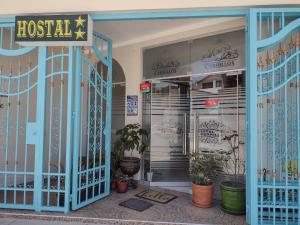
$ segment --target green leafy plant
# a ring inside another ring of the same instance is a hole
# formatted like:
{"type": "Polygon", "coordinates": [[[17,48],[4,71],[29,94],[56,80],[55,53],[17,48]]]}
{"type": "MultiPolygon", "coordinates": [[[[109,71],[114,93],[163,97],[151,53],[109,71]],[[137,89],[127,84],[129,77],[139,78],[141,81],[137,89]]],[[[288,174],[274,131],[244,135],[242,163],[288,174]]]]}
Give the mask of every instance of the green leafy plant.
{"type": "Polygon", "coordinates": [[[239,142],[238,133],[234,132],[226,136],[222,139],[228,142],[230,149],[221,151],[222,156],[223,154],[224,166],[225,172],[229,175],[234,175],[234,183],[237,184],[239,183],[239,178],[242,177],[240,176],[245,174],[245,160],[241,160],[241,154],[239,146],[239,142]]]}
{"type": "Polygon", "coordinates": [[[204,154],[196,153],[190,155],[190,168],[189,168],[193,183],[199,185],[209,185],[212,183],[212,179],[216,178],[218,175],[218,171],[220,167],[220,163],[222,162],[222,158],[221,158],[214,154],[204,154]]]}
{"type": "Polygon", "coordinates": [[[134,124],[129,124],[127,125],[123,128],[117,131],[116,133],[119,137],[119,138],[116,142],[114,147],[114,151],[118,156],[123,155],[125,151],[129,151],[131,152],[131,156],[133,155],[133,151],[136,150],[142,155],[148,146],[148,132],[140,127],[140,124],[136,123],[134,124]]]}

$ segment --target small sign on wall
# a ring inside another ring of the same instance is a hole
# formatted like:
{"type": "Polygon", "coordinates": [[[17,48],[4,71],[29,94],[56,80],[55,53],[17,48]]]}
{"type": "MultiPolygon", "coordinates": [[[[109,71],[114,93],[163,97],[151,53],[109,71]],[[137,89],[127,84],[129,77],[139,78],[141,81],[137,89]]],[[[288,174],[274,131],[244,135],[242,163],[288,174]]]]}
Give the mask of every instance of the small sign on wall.
{"type": "Polygon", "coordinates": [[[136,95],[128,95],[127,98],[127,116],[137,116],[138,114],[138,96],[136,95]]]}
{"type": "Polygon", "coordinates": [[[214,108],[219,107],[220,101],[219,99],[208,99],[204,100],[204,103],[207,108],[214,108]]]}
{"type": "Polygon", "coordinates": [[[151,85],[152,84],[148,82],[144,82],[140,84],[140,91],[144,93],[146,93],[150,92],[151,85]]]}
{"type": "Polygon", "coordinates": [[[64,45],[81,46],[86,45],[90,46],[92,43],[92,29],[93,27],[92,20],[88,14],[80,14],[76,15],[51,15],[17,16],[15,18],[15,42],[16,42],[22,45],[31,46],[29,45],[38,46],[66,46],[64,45]]]}

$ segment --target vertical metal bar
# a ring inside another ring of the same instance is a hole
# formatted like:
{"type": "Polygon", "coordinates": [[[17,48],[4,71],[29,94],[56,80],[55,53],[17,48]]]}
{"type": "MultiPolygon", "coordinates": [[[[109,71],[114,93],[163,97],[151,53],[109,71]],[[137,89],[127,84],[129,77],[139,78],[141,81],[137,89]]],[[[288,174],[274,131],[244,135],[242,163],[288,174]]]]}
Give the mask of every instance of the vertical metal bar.
{"type": "MultiPolygon", "coordinates": [[[[80,134],[79,139],[80,139],[79,150],[79,175],[80,173],[79,182],[79,188],[80,186],[79,193],[79,203],[81,203],[81,192],[83,188],[85,188],[84,183],[82,186],[81,178],[82,180],[82,176],[84,176],[84,168],[82,168],[83,158],[83,141],[84,129],[86,132],[86,127],[84,127],[84,116],[83,118],[84,113],[80,107],[80,123],[79,130],[80,134]]],[[[81,54],[80,64],[81,62],[80,79],[80,101],[81,103],[79,104],[83,104],[84,102],[84,94],[85,96],[84,87],[84,79],[85,65],[83,56],[81,54]]]]}
{"type": "Polygon", "coordinates": [[[103,75],[101,71],[100,88],[100,133],[100,141],[99,158],[99,185],[98,192],[100,196],[101,191],[101,187],[102,181],[101,183],[102,171],[102,151],[103,145],[102,147],[103,135],[103,75]]]}
{"type": "MultiPolygon", "coordinates": [[[[29,86],[30,88],[30,78],[32,74],[33,73],[29,72],[31,69],[31,62],[29,61],[27,72],[27,86],[26,103],[26,112],[25,127],[29,120],[29,113],[30,97],[29,92],[30,94],[29,86]]],[[[24,172],[25,170],[24,179],[24,194],[23,198],[24,200],[24,204],[26,204],[26,199],[27,181],[27,158],[28,150],[28,146],[25,142],[25,148],[24,165],[24,172]]]]}
{"type": "Polygon", "coordinates": [[[97,78],[97,61],[96,64],[96,68],[92,68],[94,69],[94,81],[95,85],[94,90],[94,138],[93,143],[94,141],[93,148],[93,176],[92,180],[93,188],[92,196],[94,197],[95,183],[95,164],[96,150],[97,142],[96,144],[97,134],[97,99],[97,91],[98,87],[97,78]]]}
{"type": "MultiPolygon", "coordinates": [[[[91,111],[90,98],[91,93],[90,92],[90,83],[92,82],[91,67],[91,66],[87,64],[88,68],[88,71],[86,79],[88,80],[89,88],[88,93],[87,93],[89,97],[88,112],[88,130],[87,128],[88,138],[87,137],[88,147],[90,142],[90,137],[89,137],[91,126],[90,115],[91,111]]],[[[88,199],[88,195],[89,179],[89,160],[90,154],[89,156],[90,148],[89,146],[86,151],[86,156],[85,181],[86,196],[86,200],[88,199]]],[[[95,133],[92,134],[95,135],[95,133]]],[[[84,77],[84,74],[83,75],[84,77]]],[[[95,90],[96,92],[96,89],[95,90]]]]}
{"type": "Polygon", "coordinates": [[[249,14],[249,30],[248,34],[249,48],[248,77],[247,82],[249,93],[247,97],[248,105],[248,129],[249,139],[247,143],[248,151],[250,157],[247,159],[250,159],[248,171],[249,171],[250,190],[251,204],[251,213],[250,224],[255,224],[258,222],[257,195],[257,156],[258,158],[257,145],[257,49],[256,45],[257,35],[257,14],[255,9],[250,9],[249,14]]]}
{"type": "Polygon", "coordinates": [[[45,123],[46,101],[46,67],[47,47],[39,47],[38,52],[38,75],[37,98],[37,119],[38,129],[37,131],[39,135],[38,138],[37,143],[35,147],[35,157],[34,188],[34,207],[36,211],[41,211],[42,199],[42,193],[43,177],[42,175],[44,159],[44,141],[45,123]]]}
{"type": "Polygon", "coordinates": [[[17,197],[16,193],[17,183],[17,175],[16,177],[17,171],[18,160],[19,142],[19,125],[20,107],[20,103],[21,105],[20,98],[20,78],[21,70],[21,66],[19,63],[18,79],[18,86],[17,103],[16,121],[16,131],[15,148],[15,158],[14,175],[14,204],[16,204],[17,197]]]}
{"type": "MultiPolygon", "coordinates": [[[[288,126],[288,118],[287,120],[288,115],[288,111],[287,109],[288,105],[287,98],[288,100],[287,93],[287,85],[286,83],[284,90],[284,96],[285,100],[284,105],[285,109],[284,113],[285,123],[284,121],[285,132],[285,212],[285,217],[286,225],[288,222],[288,192],[287,188],[288,184],[288,171],[287,173],[288,165],[287,167],[288,161],[288,139],[287,135],[288,131],[287,124],[288,126]]],[[[287,80],[287,64],[285,64],[284,67],[284,76],[286,82],[287,80]]],[[[287,60],[287,54],[285,54],[284,59],[287,60]]]]}
{"type": "Polygon", "coordinates": [[[61,59],[60,77],[59,75],[60,81],[60,90],[59,109],[59,134],[58,153],[58,163],[57,188],[58,192],[57,197],[57,206],[59,206],[59,199],[61,191],[60,183],[62,174],[61,167],[62,161],[61,163],[62,141],[62,133],[63,125],[62,127],[63,113],[63,102],[64,84],[64,47],[62,47],[61,51],[60,55],[61,53],[60,61],[61,59]]]}
{"type": "MultiPolygon", "coordinates": [[[[300,189],[299,191],[300,183],[300,108],[299,110],[300,104],[300,76],[298,73],[297,80],[297,84],[296,88],[297,92],[297,105],[296,103],[297,111],[297,144],[298,142],[297,147],[298,154],[297,156],[298,160],[298,164],[297,168],[298,168],[297,172],[298,182],[298,191],[297,189],[298,196],[297,201],[298,199],[298,215],[297,219],[299,224],[300,218],[300,189]]],[[[296,46],[296,50],[297,54],[296,59],[296,71],[299,71],[299,53],[299,38],[297,34],[296,46]]]]}
{"type": "Polygon", "coordinates": [[[106,114],[105,135],[105,183],[105,192],[108,194],[110,190],[110,166],[111,146],[111,116],[112,88],[112,43],[109,39],[107,43],[108,47],[107,51],[108,53],[108,70],[106,96],[106,114]]]}
{"type": "Polygon", "coordinates": [[[50,72],[52,75],[51,74],[50,87],[50,94],[49,113],[49,133],[48,152],[48,166],[47,185],[47,206],[50,206],[50,185],[51,179],[50,181],[51,174],[50,176],[51,171],[52,145],[52,131],[53,113],[53,93],[54,83],[53,79],[54,65],[54,51],[52,47],[51,52],[51,68],[50,72]]]}
{"type": "Polygon", "coordinates": [[[6,112],[6,136],[5,140],[6,145],[5,152],[5,170],[4,185],[5,189],[4,194],[4,203],[7,203],[7,191],[8,185],[7,181],[8,169],[8,156],[9,140],[10,142],[9,135],[10,137],[9,133],[10,129],[9,125],[10,121],[10,106],[11,108],[10,99],[11,83],[11,79],[12,73],[11,70],[8,79],[8,88],[7,92],[8,96],[7,104],[8,104],[6,112]]]}
{"type": "Polygon", "coordinates": [[[78,183],[79,183],[81,176],[80,174],[78,177],[78,164],[79,160],[78,159],[79,147],[80,141],[79,143],[80,134],[79,130],[80,126],[80,111],[81,103],[80,99],[81,91],[81,84],[80,86],[81,81],[80,64],[81,60],[80,47],[76,47],[76,51],[75,76],[75,89],[74,110],[74,137],[73,154],[73,158],[72,187],[72,209],[77,209],[78,201],[80,201],[80,196],[78,200],[78,188],[80,194],[80,187],[78,183]]]}
{"type": "MultiPolygon", "coordinates": [[[[88,98],[87,118],[87,150],[86,167],[86,173],[88,173],[89,166],[88,153],[90,150],[90,127],[91,117],[90,119],[91,113],[91,79],[88,79],[92,77],[87,77],[88,88],[87,92],[88,98]]],[[[87,75],[87,76],[91,76],[90,71],[91,70],[87,70],[89,71],[87,75]]],[[[86,180],[86,185],[88,185],[88,180],[86,180]]],[[[87,196],[87,192],[89,191],[86,191],[86,196],[87,196]]],[[[87,197],[85,198],[87,199],[87,197]]]]}
{"type": "Polygon", "coordinates": [[[186,125],[187,121],[187,114],[188,113],[184,112],[183,121],[183,155],[186,155],[187,153],[187,152],[186,140],[187,142],[186,138],[187,140],[186,134],[187,136],[186,132],[187,128],[187,123],[186,125]]]}
{"type": "MultiPolygon", "coordinates": [[[[260,99],[260,103],[258,103],[262,106],[258,109],[260,113],[259,117],[260,130],[259,134],[260,140],[260,145],[259,149],[260,155],[260,173],[264,172],[263,171],[263,140],[262,136],[263,134],[262,129],[263,119],[263,96],[262,94],[264,90],[263,89],[263,74],[262,74],[260,69],[258,69],[258,76],[256,77],[260,77],[260,90],[261,94],[260,99]]],[[[263,197],[263,176],[261,173],[260,178],[261,187],[260,190],[260,221],[262,225],[263,223],[263,204],[264,206],[263,197]]]]}
{"type": "MultiPolygon", "coordinates": [[[[245,76],[246,82],[246,112],[245,121],[246,141],[246,151],[245,155],[247,159],[250,159],[250,152],[248,148],[249,138],[249,110],[248,112],[249,104],[249,100],[248,95],[249,97],[249,91],[248,78],[250,74],[249,67],[249,61],[250,63],[249,56],[249,49],[250,41],[249,36],[250,38],[249,31],[249,21],[250,17],[248,12],[245,18],[246,25],[245,23],[245,53],[246,71],[246,78],[245,76]]],[[[251,221],[251,201],[250,182],[250,160],[246,160],[246,221],[249,225],[251,221]]],[[[192,93],[191,91],[191,97],[190,97],[192,100],[192,93]]]]}
{"type": "MultiPolygon", "coordinates": [[[[72,164],[70,160],[71,156],[72,138],[73,133],[72,131],[73,125],[72,121],[73,97],[73,71],[74,51],[72,46],[70,46],[68,52],[69,52],[68,59],[68,92],[67,113],[67,130],[66,139],[67,137],[66,144],[66,156],[65,177],[65,194],[64,213],[68,213],[70,209],[70,203],[69,205],[70,198],[71,192],[70,194],[71,189],[70,184],[71,184],[71,180],[69,179],[73,178],[70,176],[71,172],[71,166],[72,164]]],[[[76,180],[73,180],[72,184],[74,184],[76,180]]],[[[76,192],[73,194],[76,195],[76,192]]]]}
{"type": "MultiPolygon", "coordinates": [[[[273,224],[275,224],[276,212],[276,207],[275,209],[276,201],[276,157],[275,138],[275,106],[274,102],[271,101],[270,102],[270,103],[274,103],[272,105],[272,148],[273,164],[272,168],[273,184],[273,206],[274,204],[273,211],[273,224]]],[[[275,85],[275,62],[272,62],[272,100],[274,101],[275,99],[275,89],[274,91],[275,85]]]]}

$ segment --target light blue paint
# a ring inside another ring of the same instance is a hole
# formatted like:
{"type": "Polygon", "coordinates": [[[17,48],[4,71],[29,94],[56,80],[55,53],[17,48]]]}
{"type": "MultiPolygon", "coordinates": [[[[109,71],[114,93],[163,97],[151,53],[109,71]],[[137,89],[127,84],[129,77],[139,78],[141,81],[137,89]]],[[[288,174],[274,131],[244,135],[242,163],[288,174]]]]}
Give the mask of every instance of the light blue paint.
{"type": "Polygon", "coordinates": [[[256,78],[257,70],[257,57],[255,41],[257,36],[257,26],[256,13],[251,8],[250,10],[248,20],[248,39],[249,43],[248,54],[248,63],[247,70],[248,68],[247,85],[248,93],[247,100],[248,106],[247,110],[248,126],[247,133],[248,131],[247,151],[248,159],[256,159],[254,160],[249,160],[248,165],[247,172],[248,178],[249,203],[250,217],[248,217],[250,224],[256,224],[258,220],[257,209],[258,202],[257,195],[257,142],[257,97],[257,82],[256,78]]]}
{"type": "Polygon", "coordinates": [[[138,12],[118,13],[99,13],[91,14],[92,19],[95,21],[104,21],[125,20],[144,20],[151,19],[149,20],[156,19],[180,19],[197,18],[220,17],[242,17],[246,16],[248,12],[248,8],[237,8],[235,9],[211,9],[187,10],[173,11],[169,10],[151,11],[138,12]]]}
{"type": "Polygon", "coordinates": [[[79,132],[80,122],[80,89],[81,77],[80,79],[81,60],[80,47],[76,47],[76,51],[75,76],[75,93],[74,110],[73,114],[74,124],[74,134],[73,155],[73,163],[72,182],[73,180],[72,187],[72,209],[74,210],[78,208],[77,205],[78,205],[77,200],[77,185],[78,185],[76,181],[78,177],[78,154],[80,134],[79,132]]]}
{"type": "MultiPolygon", "coordinates": [[[[74,52],[73,47],[69,47],[69,51],[68,68],[69,72],[68,77],[68,93],[69,99],[68,97],[67,116],[67,133],[66,138],[67,136],[66,153],[66,159],[71,159],[72,141],[73,141],[72,136],[73,138],[73,91],[74,81],[73,83],[74,77],[73,69],[74,65],[73,63],[74,59],[74,52]]],[[[65,181],[65,200],[64,205],[65,203],[64,212],[68,213],[70,209],[70,203],[69,205],[71,194],[71,178],[72,180],[71,167],[72,165],[71,160],[66,160],[66,171],[65,171],[67,179],[65,181]]]]}
{"type": "Polygon", "coordinates": [[[36,118],[37,122],[37,139],[38,137],[37,143],[35,146],[35,158],[34,189],[34,207],[36,211],[41,211],[42,199],[42,191],[41,191],[43,183],[43,179],[42,175],[44,158],[44,141],[45,137],[44,133],[45,129],[45,124],[46,102],[46,78],[45,80],[46,72],[46,68],[47,47],[39,47],[38,54],[39,63],[38,64],[38,75],[37,98],[37,113],[36,118]]]}

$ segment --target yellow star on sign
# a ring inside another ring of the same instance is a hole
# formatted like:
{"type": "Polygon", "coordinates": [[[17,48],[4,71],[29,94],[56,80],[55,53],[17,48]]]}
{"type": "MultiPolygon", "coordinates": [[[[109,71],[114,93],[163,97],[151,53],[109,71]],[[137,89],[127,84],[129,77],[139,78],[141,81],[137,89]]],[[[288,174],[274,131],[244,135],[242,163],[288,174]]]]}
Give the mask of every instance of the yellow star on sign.
{"type": "Polygon", "coordinates": [[[74,32],[76,35],[76,40],[80,38],[83,39],[84,38],[84,34],[87,32],[81,31],[81,28],[79,28],[78,31],[74,32]]]}
{"type": "Polygon", "coordinates": [[[84,22],[85,24],[86,20],[81,18],[81,16],[79,16],[78,19],[75,19],[76,23],[76,28],[80,26],[84,27],[84,22]]]}

